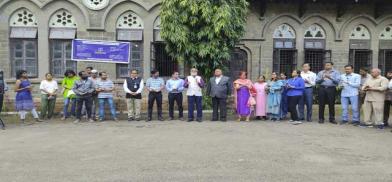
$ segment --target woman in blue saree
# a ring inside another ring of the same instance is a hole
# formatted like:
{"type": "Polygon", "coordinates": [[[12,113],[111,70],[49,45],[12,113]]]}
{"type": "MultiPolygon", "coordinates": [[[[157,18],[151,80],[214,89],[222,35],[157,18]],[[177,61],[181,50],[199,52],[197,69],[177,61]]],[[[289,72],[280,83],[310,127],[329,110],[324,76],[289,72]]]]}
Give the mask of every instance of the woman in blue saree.
{"type": "Polygon", "coordinates": [[[271,121],[276,121],[280,119],[281,96],[283,85],[284,87],[283,82],[278,79],[278,74],[275,72],[274,71],[271,75],[271,79],[268,83],[268,87],[267,106],[267,114],[271,121]]]}

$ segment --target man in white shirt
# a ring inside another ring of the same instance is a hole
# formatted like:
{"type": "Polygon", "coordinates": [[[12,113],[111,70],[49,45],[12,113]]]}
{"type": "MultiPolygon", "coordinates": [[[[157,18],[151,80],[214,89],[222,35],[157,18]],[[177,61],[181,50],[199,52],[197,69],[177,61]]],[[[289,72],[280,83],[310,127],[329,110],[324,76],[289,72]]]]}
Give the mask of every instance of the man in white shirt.
{"type": "Polygon", "coordinates": [[[312,120],[312,115],[313,95],[313,87],[315,86],[316,82],[317,75],[314,72],[310,71],[310,64],[305,62],[302,66],[302,70],[301,75],[302,78],[305,82],[305,90],[304,90],[302,98],[300,100],[298,108],[299,110],[299,119],[301,120],[305,120],[305,114],[304,109],[305,111],[305,104],[306,106],[306,120],[309,122],[313,121],[312,120]]]}
{"type": "Polygon", "coordinates": [[[138,71],[136,70],[131,70],[130,73],[130,77],[126,78],[125,82],[124,80],[123,88],[126,94],[126,99],[128,114],[128,121],[134,121],[132,120],[140,121],[140,113],[141,107],[142,93],[141,95],[144,85],[144,83],[142,78],[138,77],[138,71]]]}
{"type": "Polygon", "coordinates": [[[190,73],[191,75],[186,78],[184,86],[189,89],[187,90],[188,106],[188,122],[190,122],[194,120],[194,106],[196,103],[197,116],[197,120],[198,122],[202,122],[202,88],[204,87],[204,83],[203,79],[199,76],[196,74],[198,74],[198,70],[196,68],[192,68],[190,73]]]}

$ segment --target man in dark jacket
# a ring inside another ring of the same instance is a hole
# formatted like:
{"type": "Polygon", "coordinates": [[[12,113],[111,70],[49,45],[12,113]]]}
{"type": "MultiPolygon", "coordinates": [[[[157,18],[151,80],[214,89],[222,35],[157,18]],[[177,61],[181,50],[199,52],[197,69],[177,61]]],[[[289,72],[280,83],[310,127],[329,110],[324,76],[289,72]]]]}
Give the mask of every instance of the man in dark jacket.
{"type": "Polygon", "coordinates": [[[222,71],[221,69],[217,69],[216,68],[214,77],[211,77],[207,85],[207,94],[212,97],[213,111],[212,117],[212,121],[217,121],[218,119],[218,115],[221,121],[226,121],[227,109],[226,107],[227,103],[227,97],[231,95],[232,88],[232,84],[229,78],[229,77],[222,75],[222,71]],[[220,112],[219,114],[218,112],[218,108],[220,112]]]}
{"type": "Polygon", "coordinates": [[[130,77],[126,78],[125,82],[124,80],[123,88],[126,94],[126,99],[128,114],[128,121],[132,121],[134,120],[139,121],[140,119],[141,102],[142,98],[142,93],[144,85],[143,79],[140,77],[138,77],[138,71],[136,70],[131,70],[130,73],[130,77]]]}

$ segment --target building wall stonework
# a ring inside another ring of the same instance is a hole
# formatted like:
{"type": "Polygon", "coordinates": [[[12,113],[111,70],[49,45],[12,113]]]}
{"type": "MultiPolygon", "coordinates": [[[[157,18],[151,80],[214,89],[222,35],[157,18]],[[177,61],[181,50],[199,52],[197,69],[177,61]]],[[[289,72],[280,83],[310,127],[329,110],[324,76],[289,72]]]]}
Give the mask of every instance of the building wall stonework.
{"type": "MultiPolygon", "coordinates": [[[[298,68],[304,61],[304,34],[308,27],[315,24],[321,27],[325,33],[326,50],[330,50],[332,54],[331,60],[335,63],[337,69],[343,71],[342,67],[349,62],[350,33],[356,26],[361,25],[367,28],[370,33],[370,48],[372,52],[372,67],[378,66],[379,52],[379,35],[387,26],[392,24],[392,11],[377,12],[379,8],[373,3],[350,3],[341,15],[337,13],[337,4],[321,2],[299,4],[301,3],[285,3],[285,1],[269,1],[264,5],[257,1],[252,1],[249,9],[246,26],[246,33],[237,46],[248,54],[247,70],[252,80],[265,73],[267,78],[272,71],[274,46],[273,34],[276,28],[283,24],[289,25],[295,31],[295,41],[297,52],[298,68]]],[[[11,74],[10,49],[10,28],[9,24],[10,16],[16,11],[22,8],[26,8],[34,14],[38,23],[38,67],[39,73],[37,78],[32,78],[33,83],[38,83],[50,69],[49,20],[54,13],[60,10],[65,10],[73,15],[77,25],[76,38],[115,41],[116,37],[116,22],[120,15],[127,11],[131,11],[138,15],[143,21],[143,77],[148,78],[151,67],[151,44],[154,40],[154,23],[159,15],[161,0],[111,0],[105,8],[98,10],[91,10],[83,4],[83,0],[2,0],[0,4],[0,69],[5,71],[6,80],[11,84],[15,81],[15,76],[11,74]]],[[[98,70],[106,70],[117,83],[121,83],[121,79],[116,79],[116,65],[107,63],[78,62],[77,67],[79,71],[88,66],[92,66],[98,70]]],[[[387,2],[382,9],[392,9],[392,3],[387,2]]]]}

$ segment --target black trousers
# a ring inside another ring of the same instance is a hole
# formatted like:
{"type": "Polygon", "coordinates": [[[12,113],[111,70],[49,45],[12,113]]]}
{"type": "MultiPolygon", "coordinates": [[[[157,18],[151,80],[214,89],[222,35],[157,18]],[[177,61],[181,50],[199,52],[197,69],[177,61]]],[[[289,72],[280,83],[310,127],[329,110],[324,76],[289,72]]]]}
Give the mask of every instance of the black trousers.
{"type": "Polygon", "coordinates": [[[0,114],[2,111],[3,105],[4,95],[2,94],[0,94],[0,114]]]}
{"type": "Polygon", "coordinates": [[[336,91],[336,87],[326,87],[320,86],[318,93],[319,107],[319,118],[320,120],[324,120],[324,115],[325,105],[328,104],[329,110],[329,121],[334,121],[335,119],[335,101],[336,91]]]}
{"type": "Polygon", "coordinates": [[[76,115],[77,119],[81,119],[81,115],[83,106],[84,103],[86,110],[88,119],[91,119],[92,109],[91,111],[92,105],[92,98],[91,96],[89,97],[81,97],[76,99],[77,107],[76,115]]]}
{"type": "Polygon", "coordinates": [[[178,107],[179,113],[179,118],[183,118],[183,107],[182,103],[183,101],[183,97],[182,93],[169,93],[168,97],[169,101],[169,116],[170,118],[174,118],[174,105],[175,101],[178,107]]]}
{"type": "Polygon", "coordinates": [[[150,92],[148,98],[148,117],[151,118],[152,116],[154,102],[156,101],[157,105],[158,115],[158,117],[162,117],[162,93],[160,92],[150,92]]]}
{"type": "Polygon", "coordinates": [[[297,106],[299,103],[301,98],[302,98],[301,94],[300,96],[288,96],[288,106],[291,117],[292,120],[294,121],[298,121],[299,119],[298,117],[297,106]]]}
{"type": "Polygon", "coordinates": [[[390,113],[390,107],[392,103],[392,101],[386,100],[384,104],[384,119],[383,119],[385,127],[386,126],[390,125],[389,124],[388,122],[390,113]]]}
{"type": "Polygon", "coordinates": [[[218,120],[218,117],[221,120],[226,120],[227,112],[227,98],[222,98],[212,97],[212,103],[213,107],[212,120],[218,120]]]}

